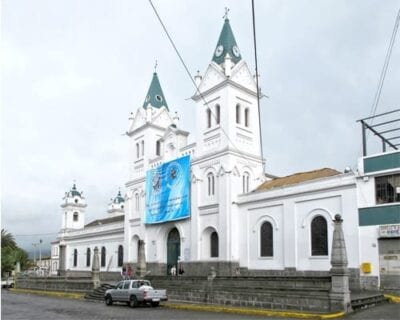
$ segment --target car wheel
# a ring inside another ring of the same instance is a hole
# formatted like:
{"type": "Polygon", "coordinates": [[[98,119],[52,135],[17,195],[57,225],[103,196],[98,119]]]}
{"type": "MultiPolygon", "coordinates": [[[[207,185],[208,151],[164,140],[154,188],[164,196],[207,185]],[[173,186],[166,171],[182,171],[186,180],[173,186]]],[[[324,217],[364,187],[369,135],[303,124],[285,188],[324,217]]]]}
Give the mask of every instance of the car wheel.
{"type": "Polygon", "coordinates": [[[105,299],[105,303],[107,306],[111,306],[113,303],[112,297],[109,295],[107,295],[105,299]]]}
{"type": "Polygon", "coordinates": [[[137,307],[138,303],[136,296],[134,296],[134,295],[130,297],[129,305],[132,309],[133,308],[137,307]]]}
{"type": "Polygon", "coordinates": [[[159,302],[151,302],[151,306],[154,307],[158,307],[159,306],[159,302]]]}

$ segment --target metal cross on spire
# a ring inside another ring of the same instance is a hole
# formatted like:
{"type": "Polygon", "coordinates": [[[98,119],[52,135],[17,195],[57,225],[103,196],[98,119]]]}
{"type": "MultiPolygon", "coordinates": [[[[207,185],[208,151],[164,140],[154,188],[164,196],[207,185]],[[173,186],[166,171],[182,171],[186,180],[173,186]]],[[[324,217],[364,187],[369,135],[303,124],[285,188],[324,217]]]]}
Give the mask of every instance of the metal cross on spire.
{"type": "Polygon", "coordinates": [[[155,60],[154,71],[156,74],[156,70],[158,65],[157,60],[155,60]]]}
{"type": "Polygon", "coordinates": [[[228,7],[225,7],[225,13],[223,17],[223,19],[227,19],[228,18],[228,14],[230,10],[228,7]]]}

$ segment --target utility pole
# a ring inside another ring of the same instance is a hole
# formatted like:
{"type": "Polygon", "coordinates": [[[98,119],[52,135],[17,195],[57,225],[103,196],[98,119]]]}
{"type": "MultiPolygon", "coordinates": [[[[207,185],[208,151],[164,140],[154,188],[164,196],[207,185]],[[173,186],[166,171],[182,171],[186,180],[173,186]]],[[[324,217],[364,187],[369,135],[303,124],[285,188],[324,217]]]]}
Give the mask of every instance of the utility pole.
{"type": "Polygon", "coordinates": [[[37,243],[32,243],[32,244],[34,251],[34,263],[36,267],[36,247],[37,243]]]}
{"type": "Polygon", "coordinates": [[[41,250],[42,239],[40,239],[39,244],[39,267],[43,266],[42,265],[42,261],[41,250]]]}

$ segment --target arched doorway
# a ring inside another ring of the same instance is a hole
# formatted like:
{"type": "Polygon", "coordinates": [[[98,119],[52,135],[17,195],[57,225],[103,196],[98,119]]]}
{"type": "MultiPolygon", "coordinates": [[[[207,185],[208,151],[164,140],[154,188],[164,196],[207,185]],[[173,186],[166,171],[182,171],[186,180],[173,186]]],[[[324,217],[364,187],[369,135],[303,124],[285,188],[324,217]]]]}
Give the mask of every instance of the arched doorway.
{"type": "Polygon", "coordinates": [[[177,270],[178,268],[178,258],[180,255],[180,238],[179,231],[175,228],[174,228],[169,232],[167,242],[167,275],[171,274],[171,269],[174,265],[177,270]]]}

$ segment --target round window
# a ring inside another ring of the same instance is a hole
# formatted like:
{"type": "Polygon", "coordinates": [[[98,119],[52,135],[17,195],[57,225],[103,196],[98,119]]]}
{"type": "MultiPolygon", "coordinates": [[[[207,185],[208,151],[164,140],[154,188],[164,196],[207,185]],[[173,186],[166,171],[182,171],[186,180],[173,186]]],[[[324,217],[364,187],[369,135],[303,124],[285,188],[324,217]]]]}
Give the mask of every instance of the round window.
{"type": "Polygon", "coordinates": [[[157,101],[161,102],[162,101],[162,97],[160,95],[156,95],[155,97],[157,101]]]}

